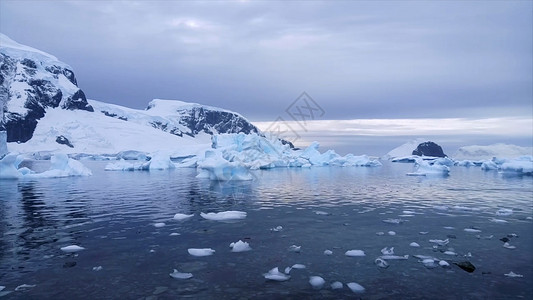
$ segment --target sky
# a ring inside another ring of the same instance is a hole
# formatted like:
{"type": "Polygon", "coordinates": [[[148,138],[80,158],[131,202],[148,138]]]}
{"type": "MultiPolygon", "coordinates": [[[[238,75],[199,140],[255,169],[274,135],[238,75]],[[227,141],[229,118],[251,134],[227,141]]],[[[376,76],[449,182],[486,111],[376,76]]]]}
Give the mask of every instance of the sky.
{"type": "Polygon", "coordinates": [[[316,137],[327,137],[327,145],[350,140],[355,142],[382,136],[394,137],[425,136],[429,138],[468,135],[455,144],[511,142],[526,146],[533,144],[533,1],[230,1],[22,1],[0,0],[0,31],[16,41],[50,53],[73,67],[79,84],[89,98],[135,108],[143,108],[154,98],[182,100],[226,108],[240,113],[264,128],[279,120],[293,121],[301,141],[316,137]],[[315,126],[303,126],[289,109],[304,107],[299,97],[305,91],[317,115],[309,116],[315,126]],[[375,126],[375,131],[343,130],[364,125],[375,126]],[[436,124],[446,124],[447,131],[427,131],[436,124]],[[406,122],[413,126],[402,126],[406,122]]]}

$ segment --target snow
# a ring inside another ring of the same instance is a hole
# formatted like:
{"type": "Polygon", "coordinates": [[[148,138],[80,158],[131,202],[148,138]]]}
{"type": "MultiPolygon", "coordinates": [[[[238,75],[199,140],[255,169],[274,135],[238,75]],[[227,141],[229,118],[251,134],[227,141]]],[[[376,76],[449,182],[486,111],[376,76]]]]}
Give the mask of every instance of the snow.
{"type": "Polygon", "coordinates": [[[60,250],[61,250],[68,253],[78,252],[86,249],[82,247],[77,245],[68,245],[70,246],[61,247],[60,250]]]}
{"type": "Polygon", "coordinates": [[[456,160],[488,160],[494,157],[503,157],[514,158],[527,155],[533,155],[533,147],[523,147],[515,145],[498,143],[499,144],[495,144],[483,146],[475,145],[462,147],[457,150],[452,157],[456,160]]]}
{"type": "Polygon", "coordinates": [[[361,293],[365,292],[365,288],[359,284],[355,282],[349,282],[351,283],[347,283],[347,285],[350,289],[352,292],[357,293],[361,293]]]}
{"type": "Polygon", "coordinates": [[[285,281],[290,279],[290,276],[280,272],[277,266],[264,274],[262,275],[266,278],[265,279],[276,281],[285,281]]]}
{"type": "Polygon", "coordinates": [[[20,44],[11,39],[4,34],[0,33],[0,52],[8,55],[14,58],[21,58],[19,59],[29,58],[49,62],[47,61],[52,61],[57,62],[58,60],[55,56],[34,48],[20,44]]]}
{"type": "Polygon", "coordinates": [[[34,178],[54,178],[59,177],[82,176],[89,176],[93,173],[80,162],[70,158],[64,153],[56,153],[51,158],[51,164],[50,169],[41,173],[36,173],[27,168],[23,168],[17,169],[22,156],[14,153],[5,156],[0,162],[0,179],[34,178]]]}
{"type": "Polygon", "coordinates": [[[231,249],[232,247],[232,252],[243,252],[252,250],[252,249],[247,242],[242,242],[244,241],[240,240],[236,242],[230,244],[231,249]]]}
{"type": "Polygon", "coordinates": [[[316,289],[318,289],[322,288],[325,283],[325,281],[322,277],[318,276],[310,276],[309,282],[312,287],[316,289]]]}
{"type": "Polygon", "coordinates": [[[349,250],[345,252],[345,254],[346,256],[355,257],[365,256],[365,252],[362,250],[349,250]]]}
{"type": "Polygon", "coordinates": [[[412,156],[412,152],[418,147],[418,145],[428,140],[420,138],[419,138],[414,140],[413,140],[399,146],[390,151],[384,156],[381,158],[390,160],[394,158],[412,156]]]}
{"type": "Polygon", "coordinates": [[[237,220],[246,218],[247,214],[246,212],[238,211],[223,211],[225,212],[213,213],[201,213],[200,216],[205,219],[210,220],[216,221],[220,221],[237,220]]]}
{"type": "Polygon", "coordinates": [[[209,256],[215,253],[215,250],[214,250],[210,248],[189,248],[188,251],[189,254],[193,256],[201,257],[205,256],[209,256]]]}
{"type": "Polygon", "coordinates": [[[193,277],[192,273],[184,273],[177,271],[179,270],[174,269],[172,273],[168,274],[172,277],[176,279],[188,279],[193,277]]]}
{"type": "Polygon", "coordinates": [[[189,214],[176,213],[173,218],[175,220],[179,220],[179,221],[188,219],[194,216],[194,214],[187,215],[189,214]]]}

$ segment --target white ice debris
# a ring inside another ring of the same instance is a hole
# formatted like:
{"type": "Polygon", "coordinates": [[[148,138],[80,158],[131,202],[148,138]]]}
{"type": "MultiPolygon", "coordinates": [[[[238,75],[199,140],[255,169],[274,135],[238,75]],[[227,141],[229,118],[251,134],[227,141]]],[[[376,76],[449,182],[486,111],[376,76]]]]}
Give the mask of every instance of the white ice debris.
{"type": "Polygon", "coordinates": [[[395,236],[396,234],[396,232],[394,231],[388,231],[388,234],[392,236],[395,236]]]}
{"type": "Polygon", "coordinates": [[[423,265],[427,268],[435,268],[437,266],[434,259],[432,258],[426,258],[421,261],[423,265]]]}
{"type": "Polygon", "coordinates": [[[238,211],[223,211],[225,212],[213,213],[201,213],[200,216],[205,219],[217,221],[237,220],[246,218],[247,214],[246,212],[238,211]]]}
{"type": "Polygon", "coordinates": [[[365,252],[362,250],[349,250],[345,252],[345,254],[346,256],[355,257],[365,256],[365,252]]]}
{"type": "Polygon", "coordinates": [[[399,255],[383,255],[379,258],[386,260],[407,260],[409,257],[409,255],[397,256],[399,255]]]}
{"type": "Polygon", "coordinates": [[[386,219],[382,220],[382,222],[392,224],[399,224],[404,222],[403,220],[399,219],[394,219],[388,218],[390,219],[386,219]]]}
{"type": "Polygon", "coordinates": [[[477,233],[481,232],[481,230],[473,228],[465,228],[464,231],[466,232],[473,233],[477,233]]]}
{"type": "Polygon", "coordinates": [[[389,247],[391,248],[383,247],[385,248],[381,249],[381,253],[384,255],[394,255],[394,247],[389,247]]]}
{"type": "Polygon", "coordinates": [[[185,220],[190,218],[194,216],[194,214],[191,214],[187,215],[189,214],[176,213],[173,218],[175,220],[185,220]]]}
{"type": "Polygon", "coordinates": [[[281,226],[276,226],[276,227],[269,229],[274,232],[278,232],[283,230],[283,227],[281,226]]]}
{"type": "Polygon", "coordinates": [[[280,272],[279,271],[278,267],[276,267],[262,275],[266,278],[265,279],[276,281],[285,281],[291,278],[290,277],[290,276],[280,272]]]}
{"type": "Polygon", "coordinates": [[[18,286],[15,289],[15,291],[22,291],[30,289],[35,287],[36,285],[23,284],[18,286]]]}
{"type": "Polygon", "coordinates": [[[292,245],[287,249],[292,252],[297,252],[298,254],[301,250],[301,246],[292,245]]]}
{"type": "Polygon", "coordinates": [[[445,176],[449,174],[450,170],[447,165],[436,162],[434,164],[430,164],[429,162],[424,160],[420,158],[416,158],[416,161],[414,167],[415,171],[407,174],[407,175],[412,176],[429,176],[433,175],[440,176],[445,176]]]}
{"type": "Polygon", "coordinates": [[[450,265],[449,263],[444,260],[440,260],[439,263],[440,266],[443,267],[449,267],[450,265]]]}
{"type": "Polygon", "coordinates": [[[324,252],[324,255],[328,255],[328,256],[333,254],[334,253],[330,250],[326,249],[324,252]]]}
{"type": "Polygon", "coordinates": [[[514,246],[510,244],[507,242],[506,241],[503,245],[504,248],[511,249],[511,250],[516,249],[516,246],[514,246]]]}
{"type": "Polygon", "coordinates": [[[325,283],[325,281],[322,277],[318,276],[310,276],[309,282],[312,287],[316,289],[318,289],[322,288],[325,283]]]}
{"type": "Polygon", "coordinates": [[[201,257],[205,256],[209,256],[215,253],[215,250],[214,250],[210,248],[189,248],[188,251],[189,254],[193,256],[201,257]]]}
{"type": "Polygon", "coordinates": [[[359,284],[355,282],[349,282],[351,283],[347,283],[347,285],[350,289],[352,292],[357,293],[361,293],[365,292],[365,288],[359,284]]]}
{"type": "Polygon", "coordinates": [[[182,234],[174,232],[172,233],[170,233],[169,236],[178,236],[182,234]]]}
{"type": "Polygon", "coordinates": [[[429,241],[429,242],[434,243],[438,245],[443,246],[447,245],[449,243],[449,239],[442,240],[436,239],[432,239],[430,240],[429,241]]]}
{"type": "Polygon", "coordinates": [[[508,223],[508,221],[501,219],[492,218],[488,220],[495,223],[496,223],[505,224],[503,223],[508,223]]]}
{"type": "Polygon", "coordinates": [[[336,282],[331,283],[331,289],[335,290],[338,289],[342,289],[343,287],[343,283],[339,281],[334,281],[336,282]]]}
{"type": "Polygon", "coordinates": [[[79,161],[70,158],[65,154],[61,153],[57,153],[50,157],[51,164],[49,170],[40,173],[36,173],[26,168],[22,168],[18,169],[18,165],[22,161],[22,157],[16,154],[7,154],[0,162],[0,179],[32,178],[54,178],[59,177],[82,176],[89,176],[93,173],[79,161]]]}
{"type": "Polygon", "coordinates": [[[411,242],[409,245],[409,246],[414,247],[420,247],[420,245],[419,244],[415,242],[411,242]]]}
{"type": "Polygon", "coordinates": [[[164,227],[166,224],[162,222],[157,223],[153,224],[155,226],[153,227],[159,228],[164,227]]]}
{"type": "Polygon", "coordinates": [[[252,250],[248,242],[243,242],[242,240],[238,240],[240,241],[230,243],[230,247],[233,249],[230,251],[235,252],[243,252],[252,250]]]}
{"type": "Polygon", "coordinates": [[[376,258],[375,261],[374,261],[377,266],[381,268],[388,268],[389,266],[389,265],[384,259],[380,258],[376,258]]]}
{"type": "Polygon", "coordinates": [[[172,273],[168,274],[172,277],[178,279],[188,279],[193,277],[192,273],[184,273],[177,271],[179,270],[174,269],[172,273]]]}
{"type": "Polygon", "coordinates": [[[456,255],[458,254],[453,251],[448,250],[448,251],[443,252],[443,254],[453,256],[458,256],[456,255]]]}
{"type": "Polygon", "coordinates": [[[68,253],[78,252],[84,250],[85,250],[85,248],[77,245],[68,245],[70,246],[61,247],[60,250],[61,250],[68,253]]]}
{"type": "Polygon", "coordinates": [[[97,267],[93,267],[92,270],[95,271],[100,271],[104,268],[101,266],[95,266],[97,267]]]}
{"type": "Polygon", "coordinates": [[[515,273],[512,271],[508,272],[510,273],[504,274],[504,275],[511,278],[519,278],[523,277],[523,275],[515,273]]]}

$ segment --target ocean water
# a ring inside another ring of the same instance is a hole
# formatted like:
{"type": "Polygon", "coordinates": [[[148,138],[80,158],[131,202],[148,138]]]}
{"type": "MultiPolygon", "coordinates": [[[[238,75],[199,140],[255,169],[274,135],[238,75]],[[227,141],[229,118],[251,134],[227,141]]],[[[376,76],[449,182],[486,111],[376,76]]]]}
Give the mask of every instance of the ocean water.
{"type": "MultiPolygon", "coordinates": [[[[531,177],[507,176],[474,168],[453,167],[449,177],[411,177],[404,174],[412,170],[412,165],[387,163],[378,168],[327,168],[257,170],[253,182],[215,182],[195,178],[196,169],[185,169],[151,172],[105,172],[105,162],[84,161],[93,171],[92,177],[7,181],[0,181],[0,286],[5,286],[0,295],[6,299],[377,299],[533,299],[533,181],[531,177]],[[227,222],[204,220],[200,212],[220,212],[230,210],[245,211],[246,219],[227,222]],[[276,266],[281,271],[295,264],[304,264],[306,269],[292,269],[289,281],[279,282],[266,280],[263,275],[276,266]],[[396,255],[409,255],[407,260],[388,260],[389,268],[379,268],[374,262],[384,247],[393,247],[396,255]],[[427,268],[416,255],[425,255],[450,262],[450,267],[427,268]],[[234,254],[228,245],[239,240],[247,241],[253,250],[234,254]],[[212,248],[217,252],[205,258],[188,255],[188,248],[212,248]],[[322,289],[313,288],[309,283],[310,276],[321,276],[326,282],[322,289]],[[169,276],[173,269],[194,274],[191,279],[176,279],[169,276]],[[64,253],[59,248],[74,244],[87,248],[77,253],[64,253]],[[355,294],[345,285],[355,281],[365,288],[364,293],[355,294]],[[469,261],[475,268],[474,272],[468,272],[453,264],[469,261]],[[191,219],[180,221],[172,220],[175,213],[195,214],[191,219]],[[347,250],[364,250],[364,257],[345,256],[347,250]],[[345,284],[342,289],[332,290],[329,285],[336,280],[345,284]],[[437,246],[431,239],[450,240],[446,246],[437,246]],[[504,248],[502,238],[507,238],[514,249],[504,248]],[[511,271],[524,276],[514,278],[504,276],[511,271]],[[289,251],[291,245],[301,246],[300,252],[289,251]],[[399,224],[383,222],[391,219],[400,220],[399,224]],[[13,290],[24,284],[36,286],[13,290]],[[419,243],[419,248],[410,247],[411,242],[419,243]],[[324,255],[324,250],[332,250],[332,255],[324,255]],[[164,227],[155,227],[155,223],[165,223],[164,227]],[[280,225],[282,231],[272,231],[280,225]]],[[[45,169],[47,162],[33,162],[32,168],[45,169]]]]}

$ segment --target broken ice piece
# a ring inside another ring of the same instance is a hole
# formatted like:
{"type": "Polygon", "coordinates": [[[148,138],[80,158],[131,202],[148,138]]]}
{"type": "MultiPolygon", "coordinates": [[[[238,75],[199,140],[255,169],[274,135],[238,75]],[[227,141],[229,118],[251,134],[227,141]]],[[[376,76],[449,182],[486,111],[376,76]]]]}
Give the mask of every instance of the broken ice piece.
{"type": "Polygon", "coordinates": [[[375,263],[378,267],[383,268],[388,268],[389,266],[389,265],[386,261],[381,258],[377,258],[375,261],[375,263]]]}
{"type": "Polygon", "coordinates": [[[396,232],[394,231],[388,231],[388,234],[392,236],[396,235],[396,232]]]}
{"type": "Polygon", "coordinates": [[[325,283],[325,281],[322,277],[318,276],[310,276],[309,282],[312,287],[316,289],[318,289],[322,288],[325,283]]]}
{"type": "Polygon", "coordinates": [[[238,211],[222,211],[224,212],[214,213],[200,213],[201,217],[205,219],[217,221],[222,221],[235,220],[242,219],[246,218],[247,214],[246,212],[238,211]]]}
{"type": "Polygon", "coordinates": [[[334,253],[330,250],[325,250],[324,253],[324,255],[331,255],[334,253]]]}
{"type": "Polygon", "coordinates": [[[306,267],[305,265],[301,264],[294,264],[292,267],[292,268],[297,269],[305,269],[306,267]]]}
{"type": "Polygon", "coordinates": [[[446,251],[444,252],[443,253],[443,254],[455,256],[457,255],[455,252],[451,251],[446,251]]]}
{"type": "Polygon", "coordinates": [[[394,255],[394,247],[389,248],[385,247],[386,248],[381,249],[381,253],[384,255],[394,255]]]}
{"type": "Polygon", "coordinates": [[[214,250],[210,248],[189,248],[188,251],[189,254],[193,256],[197,256],[200,257],[205,256],[209,256],[215,253],[215,250],[214,250]]]}
{"type": "Polygon", "coordinates": [[[407,260],[409,257],[409,255],[398,256],[396,255],[383,255],[379,257],[385,260],[407,260]]]}
{"type": "Polygon", "coordinates": [[[315,211],[315,214],[320,215],[329,215],[329,213],[328,212],[320,211],[315,211]]]}
{"type": "Polygon", "coordinates": [[[394,219],[388,218],[390,219],[386,219],[382,220],[382,222],[392,224],[399,224],[404,222],[404,220],[400,219],[394,219]]]}
{"type": "Polygon", "coordinates": [[[423,259],[422,262],[426,268],[434,268],[438,265],[435,264],[435,260],[431,258],[425,258],[427,259],[423,259]]]}
{"type": "Polygon", "coordinates": [[[508,221],[501,219],[492,218],[488,220],[495,223],[501,223],[499,224],[508,223],[508,221]]]}
{"type": "Polygon", "coordinates": [[[455,227],[447,226],[443,228],[446,229],[451,230],[455,229],[455,227]]]}
{"type": "Polygon", "coordinates": [[[448,267],[450,266],[449,263],[444,260],[440,260],[442,261],[439,261],[439,265],[442,267],[448,267]]]}
{"type": "Polygon", "coordinates": [[[426,232],[422,231],[418,233],[421,235],[426,235],[430,232],[426,232]]]}
{"type": "Polygon", "coordinates": [[[22,291],[30,289],[35,287],[36,285],[23,284],[18,286],[15,289],[15,291],[22,291]]]}
{"type": "Polygon", "coordinates": [[[190,215],[180,213],[176,213],[173,218],[175,220],[185,220],[190,218],[194,216],[194,214],[190,214],[190,215]]]}
{"type": "Polygon", "coordinates": [[[414,242],[413,242],[409,244],[409,246],[414,247],[420,247],[420,245],[418,243],[414,242]]]}
{"type": "Polygon", "coordinates": [[[477,233],[481,232],[481,230],[473,228],[465,228],[464,231],[467,232],[473,233],[477,233]]]}
{"type": "Polygon", "coordinates": [[[169,274],[170,276],[176,279],[188,279],[193,277],[192,273],[184,273],[177,271],[179,270],[174,269],[173,271],[174,272],[169,274]]]}
{"type": "Polygon", "coordinates": [[[285,281],[291,278],[287,275],[280,272],[279,271],[278,267],[276,267],[262,275],[266,278],[265,279],[276,281],[285,281]]]}
{"type": "Polygon", "coordinates": [[[174,232],[169,235],[170,236],[179,236],[180,234],[181,233],[176,233],[174,232]]]}
{"type": "Polygon", "coordinates": [[[342,289],[343,287],[343,286],[342,282],[336,281],[331,284],[331,289],[335,290],[338,289],[342,289]]]}
{"type": "Polygon", "coordinates": [[[166,224],[162,222],[158,223],[156,223],[155,222],[154,227],[159,228],[164,227],[166,224]]]}
{"type": "Polygon", "coordinates": [[[283,230],[283,227],[282,226],[279,226],[269,229],[274,232],[278,232],[283,230]]]}
{"type": "Polygon", "coordinates": [[[509,273],[505,274],[504,275],[508,277],[515,278],[520,278],[524,276],[519,274],[518,274],[511,271],[509,273]]]}
{"type": "Polygon", "coordinates": [[[365,256],[365,254],[363,250],[349,250],[345,252],[346,257],[347,256],[354,257],[365,256]]]}
{"type": "Polygon", "coordinates": [[[240,240],[236,242],[230,244],[230,247],[233,249],[230,251],[235,252],[243,252],[252,250],[252,249],[247,242],[242,242],[244,241],[240,240]]]}
{"type": "Polygon", "coordinates": [[[357,293],[363,293],[365,290],[365,288],[359,284],[354,282],[349,282],[351,283],[347,283],[347,285],[350,289],[352,292],[357,293]]]}
{"type": "Polygon", "coordinates": [[[516,249],[516,246],[511,245],[507,242],[506,241],[503,245],[504,248],[511,249],[516,249]]]}
{"type": "Polygon", "coordinates": [[[449,243],[449,239],[441,240],[436,239],[432,239],[430,240],[429,241],[429,242],[437,244],[441,246],[444,246],[448,244],[449,243]]]}
{"type": "Polygon", "coordinates": [[[95,271],[100,271],[104,268],[101,266],[95,266],[97,267],[93,267],[92,270],[95,271]]]}
{"type": "Polygon", "coordinates": [[[299,253],[301,250],[301,246],[291,245],[288,249],[289,251],[299,253]]]}
{"type": "Polygon", "coordinates": [[[381,236],[382,236],[386,233],[382,232],[376,232],[376,235],[381,236]]]}
{"type": "Polygon", "coordinates": [[[60,250],[61,250],[68,253],[72,253],[84,250],[86,249],[82,247],[77,245],[71,245],[64,247],[60,248],[60,250]]]}

